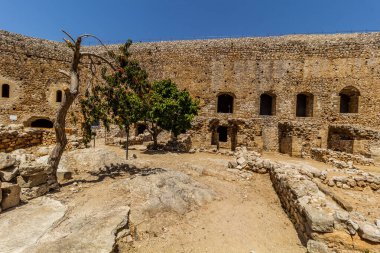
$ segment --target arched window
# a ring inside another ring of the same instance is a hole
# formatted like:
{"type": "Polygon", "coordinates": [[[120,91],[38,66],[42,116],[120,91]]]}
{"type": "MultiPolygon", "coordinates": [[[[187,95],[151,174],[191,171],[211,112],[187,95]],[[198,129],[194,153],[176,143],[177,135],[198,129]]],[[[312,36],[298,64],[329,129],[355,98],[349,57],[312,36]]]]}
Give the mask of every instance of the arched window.
{"type": "Polygon", "coordinates": [[[53,128],[53,122],[47,119],[37,119],[31,122],[31,127],[40,128],[53,128]]]}
{"type": "Polygon", "coordinates": [[[10,96],[10,86],[8,84],[3,84],[2,87],[1,91],[2,89],[1,96],[4,98],[9,98],[10,96]]]}
{"type": "Polygon", "coordinates": [[[314,98],[313,94],[309,93],[301,93],[297,95],[296,108],[296,116],[299,117],[312,117],[313,115],[313,108],[314,98]]]}
{"type": "Polygon", "coordinates": [[[358,113],[359,98],[360,94],[359,90],[352,86],[348,86],[341,90],[339,94],[340,98],[340,113],[358,113]]]}
{"type": "Polygon", "coordinates": [[[265,93],[260,96],[260,115],[275,115],[275,111],[276,103],[275,105],[276,98],[274,95],[270,95],[270,94],[265,93]]]}
{"type": "Polygon", "coordinates": [[[217,103],[217,112],[220,113],[233,113],[233,104],[234,98],[230,95],[226,94],[222,94],[218,96],[217,103]]]}
{"type": "Polygon", "coordinates": [[[60,102],[58,103],[62,102],[62,91],[61,90],[57,90],[56,93],[56,102],[60,102]]]}

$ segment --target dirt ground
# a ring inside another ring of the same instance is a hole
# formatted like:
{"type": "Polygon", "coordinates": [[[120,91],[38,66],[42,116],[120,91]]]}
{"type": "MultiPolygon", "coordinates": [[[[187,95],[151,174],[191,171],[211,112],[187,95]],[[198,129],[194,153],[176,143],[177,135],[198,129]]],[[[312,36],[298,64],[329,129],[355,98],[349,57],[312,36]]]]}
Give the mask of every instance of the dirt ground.
{"type": "MultiPolygon", "coordinates": [[[[154,227],[155,221],[161,228],[161,232],[148,235],[140,240],[134,241],[132,247],[125,245],[120,247],[121,252],[258,252],[306,252],[302,245],[292,224],[285,213],[267,175],[251,174],[244,178],[237,173],[227,171],[226,166],[231,157],[204,153],[190,154],[162,153],[145,153],[141,151],[135,150],[130,152],[137,155],[136,163],[142,161],[150,166],[182,171],[189,175],[195,180],[202,183],[212,189],[216,194],[218,199],[196,209],[182,216],[171,214],[162,214],[162,217],[155,217],[149,221],[149,226],[154,227]],[[202,168],[202,172],[193,169],[194,165],[196,169],[202,168]]],[[[109,193],[108,185],[112,185],[114,180],[122,180],[119,178],[105,180],[101,183],[93,184],[78,196],[78,201],[89,194],[102,192],[102,196],[109,193]]],[[[116,147],[107,147],[117,152],[121,156],[125,156],[124,151],[116,147]]],[[[130,198],[127,202],[131,203],[131,212],[133,212],[134,200],[130,198]]],[[[129,193],[123,193],[126,198],[129,193]]]]}

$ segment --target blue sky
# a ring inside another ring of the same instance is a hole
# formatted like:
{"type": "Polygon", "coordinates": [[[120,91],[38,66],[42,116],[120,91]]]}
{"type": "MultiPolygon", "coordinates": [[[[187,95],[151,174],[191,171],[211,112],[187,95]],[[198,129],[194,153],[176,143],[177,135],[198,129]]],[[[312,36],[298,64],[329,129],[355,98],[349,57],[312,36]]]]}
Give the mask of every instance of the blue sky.
{"type": "Polygon", "coordinates": [[[380,0],[374,0],[208,0],[111,0],[105,1],[93,0],[0,0],[0,29],[31,36],[55,40],[61,40],[63,36],[60,30],[64,29],[75,35],[83,33],[93,33],[108,43],[124,42],[128,37],[135,41],[150,41],[223,37],[260,36],[307,33],[325,33],[367,31],[380,31],[380,0]]]}

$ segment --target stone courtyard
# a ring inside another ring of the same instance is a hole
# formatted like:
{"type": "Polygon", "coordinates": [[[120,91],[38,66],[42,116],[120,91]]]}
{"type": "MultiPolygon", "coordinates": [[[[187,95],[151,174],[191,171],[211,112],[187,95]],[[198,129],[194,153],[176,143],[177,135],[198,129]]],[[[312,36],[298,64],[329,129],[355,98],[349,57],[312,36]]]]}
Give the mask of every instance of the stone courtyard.
{"type": "MultiPolygon", "coordinates": [[[[50,189],[48,158],[56,141],[54,130],[54,116],[62,101],[63,90],[68,81],[56,71],[69,65],[70,51],[64,44],[0,31],[0,238],[0,252],[280,252],[339,253],[380,252],[380,107],[379,33],[324,35],[303,35],[278,37],[141,43],[133,45],[132,54],[147,70],[152,79],[171,78],[200,102],[200,111],[188,133],[180,135],[176,142],[170,140],[170,133],[162,132],[159,136],[160,150],[149,150],[152,139],[143,121],[134,125],[128,134],[131,147],[129,159],[125,159],[126,134],[113,125],[108,133],[103,127],[96,128],[96,142],[85,145],[81,136],[79,103],[75,102],[68,115],[66,130],[68,143],[59,165],[57,175],[61,188],[50,189]]],[[[105,53],[101,47],[88,46],[90,52],[105,53]]],[[[89,72],[83,70],[81,78],[87,82],[89,72]]],[[[109,45],[114,51],[118,45],[109,45]]]]}

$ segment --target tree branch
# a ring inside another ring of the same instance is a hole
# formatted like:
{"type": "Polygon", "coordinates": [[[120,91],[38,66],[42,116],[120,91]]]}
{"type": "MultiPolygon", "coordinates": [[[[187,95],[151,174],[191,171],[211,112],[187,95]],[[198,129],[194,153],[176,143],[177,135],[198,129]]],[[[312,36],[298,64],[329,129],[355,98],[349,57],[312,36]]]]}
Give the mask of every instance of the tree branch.
{"type": "Polygon", "coordinates": [[[81,55],[81,57],[85,56],[90,57],[94,57],[98,58],[102,60],[106,63],[115,71],[116,71],[116,69],[114,65],[108,60],[104,57],[97,54],[92,53],[88,52],[82,52],[81,55]]]}
{"type": "Polygon", "coordinates": [[[88,37],[96,39],[106,50],[107,52],[109,51],[105,44],[97,37],[95,35],[89,34],[84,34],[78,37],[85,38],[90,38],[88,37]]]}
{"type": "Polygon", "coordinates": [[[60,30],[69,37],[74,44],[75,42],[74,38],[70,35],[70,34],[63,30],[60,30]]]}

